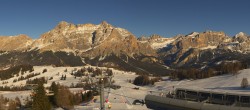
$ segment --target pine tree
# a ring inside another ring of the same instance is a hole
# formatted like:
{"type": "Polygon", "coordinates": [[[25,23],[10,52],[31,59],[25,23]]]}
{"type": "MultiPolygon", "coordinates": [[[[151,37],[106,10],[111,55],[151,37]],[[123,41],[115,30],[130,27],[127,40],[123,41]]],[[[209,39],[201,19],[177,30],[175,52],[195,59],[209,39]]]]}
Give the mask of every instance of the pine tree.
{"type": "Polygon", "coordinates": [[[58,85],[54,82],[53,81],[50,88],[52,92],[53,91],[54,94],[52,99],[52,103],[57,106],[58,106],[56,101],[56,97],[58,93],[58,86],[60,85],[58,85]]]}
{"type": "Polygon", "coordinates": [[[61,79],[62,81],[64,77],[63,76],[62,74],[60,81],[61,79]]]}
{"type": "Polygon", "coordinates": [[[93,98],[93,94],[92,91],[88,91],[87,94],[87,100],[92,99],[93,98]]]}
{"type": "Polygon", "coordinates": [[[86,94],[82,94],[82,100],[85,101],[87,100],[87,94],[85,93],[86,94]]]}
{"type": "Polygon", "coordinates": [[[66,80],[66,74],[64,77],[64,80],[66,80]]]}
{"type": "Polygon", "coordinates": [[[17,98],[16,96],[15,100],[16,106],[21,107],[21,102],[18,96],[17,98]]]}
{"type": "Polygon", "coordinates": [[[47,96],[46,95],[45,90],[43,84],[44,83],[39,83],[37,89],[35,89],[35,93],[33,97],[32,96],[33,100],[32,109],[35,110],[49,110],[51,109],[51,105],[47,96]]]}
{"type": "Polygon", "coordinates": [[[56,96],[56,101],[58,106],[63,108],[66,109],[72,109],[73,107],[73,94],[71,94],[71,93],[67,87],[63,86],[58,86],[58,94],[56,94],[55,98],[56,96]]]}
{"type": "Polygon", "coordinates": [[[248,86],[248,82],[247,78],[243,78],[241,84],[242,89],[243,88],[247,88],[248,86]]]}
{"type": "Polygon", "coordinates": [[[3,108],[4,106],[3,107],[4,99],[2,95],[0,97],[0,109],[5,109],[3,108]]]}

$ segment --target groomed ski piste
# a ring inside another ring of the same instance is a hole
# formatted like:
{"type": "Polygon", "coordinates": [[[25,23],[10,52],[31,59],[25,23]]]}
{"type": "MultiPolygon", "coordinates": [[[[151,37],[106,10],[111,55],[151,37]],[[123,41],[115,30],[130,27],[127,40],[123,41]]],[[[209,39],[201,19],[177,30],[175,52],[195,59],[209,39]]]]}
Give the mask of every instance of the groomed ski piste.
{"type": "MultiPolygon", "coordinates": [[[[195,80],[191,80],[172,81],[167,77],[163,77],[163,81],[158,82],[154,85],[146,86],[137,86],[129,82],[128,80],[133,80],[137,75],[133,72],[128,72],[112,69],[114,74],[113,78],[115,81],[114,85],[119,85],[122,87],[116,90],[112,89],[105,89],[105,96],[108,100],[109,103],[105,104],[107,109],[108,104],[112,104],[111,110],[146,110],[148,109],[145,104],[143,105],[138,104],[133,106],[133,101],[137,99],[143,101],[146,95],[151,93],[158,95],[162,93],[167,93],[174,90],[176,88],[189,88],[199,90],[204,90],[225,92],[246,94],[250,94],[250,88],[242,88],[240,87],[242,79],[246,78],[250,79],[250,69],[246,69],[239,71],[238,75],[229,74],[218,76],[202,79],[195,80]],[[138,87],[140,89],[132,89],[138,87]]],[[[73,83],[75,84],[82,80],[78,76],[75,80],[75,77],[69,73],[76,69],[80,69],[84,67],[64,67],[42,66],[34,66],[34,70],[33,73],[41,73],[46,67],[47,72],[31,78],[29,79],[33,79],[41,77],[49,77],[47,78],[53,77],[53,79],[48,81],[48,83],[44,86],[50,86],[53,81],[60,84],[64,85],[69,86],[73,83]],[[67,79],[65,80],[60,80],[61,75],[66,75],[67,79]],[[67,68],[67,72],[63,71],[67,68]],[[56,74],[61,73],[58,75],[56,74]]],[[[13,99],[18,96],[24,104],[26,97],[30,97],[31,89],[26,91],[18,91],[14,92],[10,91],[0,91],[0,95],[2,95],[5,97],[13,99]]],[[[93,100],[85,104],[75,105],[75,110],[98,110],[100,106],[99,101],[100,101],[99,96],[95,96],[93,100]],[[97,101],[92,101],[95,99],[97,101]]],[[[25,85],[26,80],[20,81],[13,83],[13,80],[18,77],[14,77],[7,80],[0,81],[3,86],[7,85],[8,86],[16,86],[25,85]],[[2,84],[3,81],[8,81],[8,84],[2,84]]],[[[71,92],[83,90],[82,88],[73,88],[69,90],[73,91],[71,92]]],[[[30,74],[26,72],[23,76],[30,74]]],[[[56,108],[59,110],[62,108],[56,108]]],[[[87,67],[89,66],[84,66],[87,67]]],[[[105,69],[107,68],[102,68],[105,69]]]]}

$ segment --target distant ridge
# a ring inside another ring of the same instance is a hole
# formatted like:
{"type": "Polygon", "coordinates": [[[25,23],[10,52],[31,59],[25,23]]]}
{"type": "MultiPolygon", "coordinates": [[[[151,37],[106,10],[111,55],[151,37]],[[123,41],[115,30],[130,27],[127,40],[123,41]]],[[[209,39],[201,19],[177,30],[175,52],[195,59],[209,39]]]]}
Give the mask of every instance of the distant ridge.
{"type": "Polygon", "coordinates": [[[97,25],[88,23],[89,24],[74,24],[62,21],[53,29],[41,35],[38,39],[34,40],[25,35],[20,35],[11,37],[7,36],[0,37],[0,50],[2,51],[0,54],[0,67],[4,67],[22,64],[29,62],[35,65],[49,65],[51,64],[61,66],[72,66],[89,64],[117,68],[130,71],[135,71],[142,74],[167,74],[169,68],[184,67],[192,67],[201,68],[201,67],[214,65],[223,60],[234,60],[247,61],[249,60],[250,44],[250,38],[246,33],[241,32],[233,37],[229,37],[223,32],[208,31],[202,32],[193,32],[187,35],[180,35],[169,38],[165,38],[156,34],[147,37],[143,36],[137,39],[132,33],[125,29],[114,26],[104,21],[97,25]],[[75,64],[69,60],[75,59],[75,64]]]}

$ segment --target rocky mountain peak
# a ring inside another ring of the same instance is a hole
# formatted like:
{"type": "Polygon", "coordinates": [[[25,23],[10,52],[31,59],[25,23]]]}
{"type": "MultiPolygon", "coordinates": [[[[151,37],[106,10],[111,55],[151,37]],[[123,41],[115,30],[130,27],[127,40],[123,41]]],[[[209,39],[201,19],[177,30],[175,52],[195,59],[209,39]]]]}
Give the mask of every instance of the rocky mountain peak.
{"type": "Polygon", "coordinates": [[[22,34],[15,36],[4,36],[0,37],[0,50],[3,51],[11,51],[15,50],[22,51],[28,49],[33,41],[29,36],[22,34]]]}
{"type": "Polygon", "coordinates": [[[149,38],[153,40],[154,39],[164,38],[162,36],[155,34],[154,34],[149,37],[149,38]]]}
{"type": "Polygon", "coordinates": [[[29,36],[24,34],[21,34],[14,37],[20,37],[22,39],[27,39],[32,40],[29,36]]]}
{"type": "Polygon", "coordinates": [[[162,39],[163,37],[159,35],[155,34],[148,36],[142,36],[137,39],[140,41],[150,41],[148,42],[152,41],[162,39]]]}
{"type": "MultiPolygon", "coordinates": [[[[234,42],[245,43],[250,41],[250,39],[246,33],[240,32],[234,36],[233,39],[234,42]]],[[[241,43],[241,45],[242,45],[242,44],[241,43]]]]}
{"type": "Polygon", "coordinates": [[[147,37],[143,35],[143,36],[138,37],[138,40],[141,41],[147,41],[149,39],[147,37]]]}
{"type": "Polygon", "coordinates": [[[239,33],[235,35],[236,38],[242,36],[247,36],[247,34],[243,32],[239,32],[239,33]]]}
{"type": "Polygon", "coordinates": [[[96,26],[96,25],[89,23],[85,23],[87,24],[77,24],[77,27],[92,27],[96,26]]]}
{"type": "Polygon", "coordinates": [[[219,45],[219,44],[224,42],[227,38],[230,38],[223,32],[219,32],[209,31],[205,31],[207,32],[200,33],[194,32],[190,34],[186,35],[186,37],[182,37],[180,40],[180,38],[176,41],[175,42],[176,46],[179,48],[185,49],[194,48],[202,48],[210,46],[215,46],[219,45]]]}
{"type": "MultiPolygon", "coordinates": [[[[210,56],[209,60],[216,57],[213,56],[217,50],[220,55],[220,51],[227,52],[237,52],[245,54],[245,53],[250,52],[250,38],[245,33],[241,32],[234,37],[229,37],[223,32],[208,31],[204,32],[193,32],[187,35],[181,35],[171,38],[166,38],[156,34],[149,36],[144,36],[138,39],[131,33],[125,29],[113,26],[105,21],[97,25],[88,23],[86,24],[74,24],[62,21],[53,29],[41,35],[40,39],[33,40],[26,35],[21,35],[9,37],[6,36],[0,37],[0,51],[13,51],[21,53],[30,52],[38,52],[38,54],[45,53],[49,51],[51,52],[51,56],[55,57],[54,53],[59,52],[59,56],[63,54],[67,56],[71,54],[80,58],[82,58],[82,62],[88,64],[88,61],[95,61],[98,63],[102,61],[104,65],[110,65],[120,67],[116,64],[121,64],[120,68],[125,66],[122,66],[132,61],[136,61],[132,64],[137,65],[137,61],[147,61],[156,61],[161,58],[166,64],[174,64],[178,65],[193,64],[197,61],[200,61],[202,55],[206,57],[207,51],[210,56]],[[113,63],[119,60],[122,62],[113,63]]],[[[26,55],[28,60],[29,55],[26,55]]]]}
{"type": "Polygon", "coordinates": [[[24,34],[18,34],[20,35],[10,36],[0,36],[2,38],[13,39],[17,39],[21,38],[26,39],[31,39],[28,35],[24,34]]]}
{"type": "Polygon", "coordinates": [[[65,21],[61,21],[61,23],[60,21],[56,27],[58,29],[63,29],[69,25],[71,23],[69,23],[65,21]]]}
{"type": "Polygon", "coordinates": [[[200,33],[197,32],[193,32],[191,33],[185,36],[190,36],[194,37],[200,33]]]}
{"type": "Polygon", "coordinates": [[[115,27],[109,24],[105,21],[97,25],[91,24],[78,24],[76,25],[62,21],[55,28],[48,32],[41,35],[41,37],[32,43],[32,49],[37,49],[41,51],[46,51],[50,50],[55,51],[62,51],[73,52],[77,51],[77,53],[86,53],[81,55],[88,57],[95,57],[108,55],[113,54],[117,55],[126,53],[127,55],[132,56],[135,54],[154,54],[154,50],[148,46],[142,44],[137,40],[135,36],[125,29],[117,27],[115,27]]]}
{"type": "Polygon", "coordinates": [[[102,21],[100,25],[104,27],[104,28],[113,27],[113,26],[106,21],[102,21]]]}

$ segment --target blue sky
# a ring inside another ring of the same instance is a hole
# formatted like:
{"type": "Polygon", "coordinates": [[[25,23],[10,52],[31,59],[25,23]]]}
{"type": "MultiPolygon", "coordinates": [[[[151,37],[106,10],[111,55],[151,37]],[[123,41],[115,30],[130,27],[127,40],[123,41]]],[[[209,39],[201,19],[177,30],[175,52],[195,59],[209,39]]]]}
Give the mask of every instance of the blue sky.
{"type": "Polygon", "coordinates": [[[52,29],[61,21],[65,21],[76,24],[82,24],[89,23],[98,24],[104,20],[115,26],[124,28],[128,30],[138,37],[144,35],[158,34],[168,38],[180,34],[187,34],[194,31],[201,32],[208,30],[219,31],[223,31],[229,35],[232,36],[241,31],[250,34],[250,0],[0,0],[0,35],[4,35],[8,36],[12,35],[25,34],[33,38],[39,38],[41,34],[52,29]]]}

